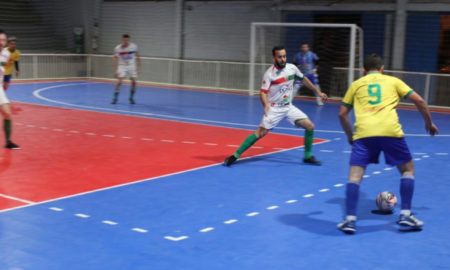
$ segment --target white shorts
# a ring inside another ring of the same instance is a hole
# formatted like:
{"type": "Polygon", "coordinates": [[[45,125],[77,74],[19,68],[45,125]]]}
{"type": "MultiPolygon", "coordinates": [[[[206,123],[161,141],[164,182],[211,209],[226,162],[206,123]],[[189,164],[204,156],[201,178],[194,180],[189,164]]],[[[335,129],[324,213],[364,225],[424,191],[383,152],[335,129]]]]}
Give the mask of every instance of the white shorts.
{"type": "Polygon", "coordinates": [[[306,114],[296,107],[291,104],[284,107],[271,107],[267,115],[264,115],[260,124],[260,126],[270,130],[277,126],[281,120],[282,120],[286,117],[291,124],[295,126],[295,121],[309,118],[306,114]]]}
{"type": "Polygon", "coordinates": [[[10,102],[6,95],[5,90],[4,92],[3,87],[0,87],[0,105],[9,104],[10,102]]]}
{"type": "Polygon", "coordinates": [[[137,70],[135,65],[119,65],[117,69],[117,76],[120,78],[127,78],[125,77],[132,78],[137,78],[137,70]]]}

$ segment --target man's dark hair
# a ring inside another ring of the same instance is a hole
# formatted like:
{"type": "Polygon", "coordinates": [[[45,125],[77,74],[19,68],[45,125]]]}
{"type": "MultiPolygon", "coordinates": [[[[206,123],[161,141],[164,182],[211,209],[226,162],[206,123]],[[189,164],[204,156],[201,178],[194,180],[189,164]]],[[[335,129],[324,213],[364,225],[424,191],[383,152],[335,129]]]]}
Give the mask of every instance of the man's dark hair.
{"type": "Polygon", "coordinates": [[[0,34],[6,34],[6,32],[4,30],[0,29],[0,34]]]}
{"type": "Polygon", "coordinates": [[[12,37],[8,37],[8,42],[12,42],[17,41],[17,38],[13,36],[12,37]]]}
{"type": "Polygon", "coordinates": [[[275,56],[275,52],[278,51],[282,50],[286,50],[284,46],[277,46],[273,47],[272,51],[272,55],[275,56]]]}
{"type": "Polygon", "coordinates": [[[307,42],[303,42],[299,44],[301,45],[299,46],[308,45],[309,47],[309,43],[307,42]]]}
{"type": "Polygon", "coordinates": [[[374,53],[367,56],[364,61],[364,69],[368,71],[371,70],[379,70],[384,65],[383,60],[380,56],[374,53]]]}
{"type": "Polygon", "coordinates": [[[130,38],[130,35],[128,34],[124,34],[123,33],[122,38],[130,38]]]}

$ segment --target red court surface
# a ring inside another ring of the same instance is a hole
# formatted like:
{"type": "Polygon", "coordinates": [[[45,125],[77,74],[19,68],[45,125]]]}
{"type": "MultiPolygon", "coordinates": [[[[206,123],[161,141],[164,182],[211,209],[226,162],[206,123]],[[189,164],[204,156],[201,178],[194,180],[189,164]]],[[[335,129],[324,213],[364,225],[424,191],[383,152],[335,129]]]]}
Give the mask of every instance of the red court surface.
{"type": "MultiPolygon", "coordinates": [[[[251,131],[237,129],[113,114],[57,108],[26,104],[19,104],[23,110],[14,118],[13,138],[23,149],[14,151],[6,150],[1,151],[0,168],[0,210],[22,205],[27,203],[4,198],[8,196],[27,201],[38,202],[108,187],[219,163],[228,155],[232,153],[241,142],[251,131]]],[[[248,151],[244,156],[251,156],[274,152],[303,145],[303,138],[288,135],[270,134],[248,151]]],[[[324,140],[316,139],[316,143],[324,140]]]]}

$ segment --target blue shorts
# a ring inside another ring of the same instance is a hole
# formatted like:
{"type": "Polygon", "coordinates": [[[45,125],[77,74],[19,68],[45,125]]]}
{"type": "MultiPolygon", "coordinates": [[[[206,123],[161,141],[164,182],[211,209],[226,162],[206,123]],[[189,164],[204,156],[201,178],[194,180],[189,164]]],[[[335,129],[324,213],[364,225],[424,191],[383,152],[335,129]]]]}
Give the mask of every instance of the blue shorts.
{"type": "Polygon", "coordinates": [[[411,154],[404,138],[386,137],[369,137],[356,140],[353,142],[350,163],[351,166],[358,166],[365,167],[369,164],[374,163],[378,164],[380,153],[383,152],[384,154],[386,164],[394,166],[400,165],[408,162],[412,160],[411,154]]]}
{"type": "Polygon", "coordinates": [[[318,75],[314,73],[315,74],[305,74],[305,78],[306,77],[313,83],[311,84],[318,85],[318,75]]]}
{"type": "Polygon", "coordinates": [[[10,83],[11,81],[12,75],[4,75],[3,82],[6,83],[10,83]]]}

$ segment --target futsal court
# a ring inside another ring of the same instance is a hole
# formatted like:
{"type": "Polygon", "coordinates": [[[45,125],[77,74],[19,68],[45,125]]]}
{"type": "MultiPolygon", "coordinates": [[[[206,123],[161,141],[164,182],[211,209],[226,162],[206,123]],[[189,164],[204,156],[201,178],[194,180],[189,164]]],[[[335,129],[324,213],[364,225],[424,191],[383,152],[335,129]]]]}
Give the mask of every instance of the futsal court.
{"type": "Polygon", "coordinates": [[[128,87],[124,85],[118,105],[110,105],[113,83],[99,81],[65,81],[61,82],[34,82],[13,84],[7,95],[14,101],[14,138],[23,149],[15,151],[1,150],[0,165],[0,218],[1,222],[0,269],[311,269],[398,269],[412,266],[416,269],[448,269],[450,265],[450,237],[448,233],[449,215],[450,114],[448,110],[433,112],[434,121],[440,129],[440,135],[432,138],[425,134],[420,114],[416,110],[402,109],[399,113],[416,165],[416,191],[413,203],[414,212],[426,223],[422,232],[400,233],[396,226],[399,210],[393,215],[377,215],[372,213],[376,194],[386,189],[399,195],[399,175],[396,169],[380,163],[369,167],[362,186],[359,208],[358,233],[352,236],[342,234],[335,226],[343,217],[344,195],[350,148],[337,120],[338,102],[331,102],[320,108],[312,101],[296,100],[295,104],[308,114],[316,125],[314,155],[323,162],[323,166],[302,165],[303,130],[295,129],[286,121],[244,154],[243,158],[231,167],[222,166],[223,159],[233,153],[245,137],[257,127],[263,112],[258,97],[235,93],[141,85],[134,106],[127,103],[128,87]]]}

